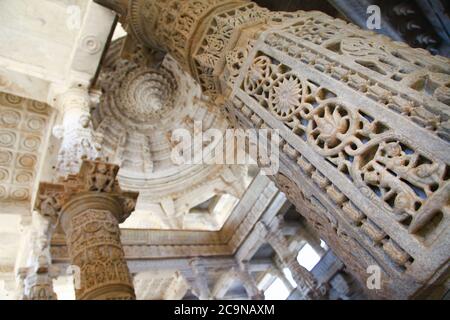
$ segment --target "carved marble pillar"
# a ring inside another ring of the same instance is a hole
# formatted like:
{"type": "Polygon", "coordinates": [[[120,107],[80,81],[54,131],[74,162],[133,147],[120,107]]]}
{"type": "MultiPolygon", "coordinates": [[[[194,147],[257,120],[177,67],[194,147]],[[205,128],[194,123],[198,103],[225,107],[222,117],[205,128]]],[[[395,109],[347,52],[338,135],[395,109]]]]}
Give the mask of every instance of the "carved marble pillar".
{"type": "Polygon", "coordinates": [[[240,265],[239,269],[235,271],[236,273],[236,277],[240,280],[244,287],[250,300],[263,300],[265,299],[264,292],[258,289],[257,283],[251,274],[249,270],[249,263],[247,262],[241,262],[240,265]]]}
{"type": "Polygon", "coordinates": [[[56,101],[56,106],[62,115],[62,124],[54,127],[53,132],[55,136],[61,140],[61,144],[58,156],[57,171],[60,176],[64,176],[68,174],[76,174],[79,170],[83,159],[95,160],[101,157],[101,143],[102,137],[94,132],[92,127],[90,111],[90,96],[87,88],[72,88],[57,96],[56,101]]]}
{"type": "Polygon", "coordinates": [[[275,228],[271,231],[263,222],[259,222],[256,226],[256,229],[261,238],[261,240],[267,242],[273,248],[280,259],[284,267],[290,270],[293,278],[297,285],[297,289],[305,299],[318,299],[326,293],[324,287],[319,286],[313,275],[305,268],[298,263],[297,258],[297,254],[292,252],[289,248],[287,241],[281,232],[281,228],[275,228]]]}
{"type": "Polygon", "coordinates": [[[249,1],[229,0],[143,0],[113,1],[101,0],[102,4],[119,6],[131,33],[142,44],[169,52],[201,85],[205,93],[214,98],[226,113],[232,123],[243,128],[266,128],[278,130],[281,136],[280,172],[273,179],[350,270],[364,283],[369,276],[368,267],[379,266],[382,274],[382,287],[369,292],[374,296],[404,298],[422,297],[442,283],[450,271],[447,260],[450,255],[450,152],[450,62],[447,58],[431,55],[424,50],[412,49],[405,45],[318,12],[270,12],[249,1]]]}
{"type": "Polygon", "coordinates": [[[246,291],[247,295],[250,300],[264,300],[264,292],[260,291],[257,286],[256,282],[252,276],[248,268],[248,264],[247,262],[241,263],[237,266],[223,272],[216,282],[214,286],[212,291],[212,295],[214,299],[223,300],[235,280],[239,280],[242,285],[246,291]]]}
{"type": "Polygon", "coordinates": [[[18,272],[20,296],[19,298],[23,300],[58,300],[53,288],[53,279],[56,277],[57,273],[51,265],[50,244],[51,239],[55,226],[56,220],[51,216],[40,214],[42,213],[33,210],[31,225],[29,225],[25,240],[28,242],[24,249],[27,249],[26,265],[23,267],[19,267],[18,272]]]}
{"type": "Polygon", "coordinates": [[[208,278],[207,271],[201,259],[195,258],[190,261],[190,265],[192,269],[192,274],[193,278],[189,277],[186,279],[191,285],[192,292],[197,296],[199,300],[211,300],[211,293],[208,284],[208,278]]]}
{"type": "Polygon", "coordinates": [[[101,162],[84,160],[81,167],[79,174],[69,176],[59,184],[40,183],[39,200],[36,207],[44,214],[58,216],[60,224],[65,232],[67,245],[72,266],[75,272],[79,272],[79,286],[76,290],[76,296],[78,300],[107,299],[135,299],[132,279],[125,260],[120,238],[119,222],[121,223],[133,212],[138,194],[134,192],[126,192],[121,190],[116,179],[118,166],[101,162]]]}

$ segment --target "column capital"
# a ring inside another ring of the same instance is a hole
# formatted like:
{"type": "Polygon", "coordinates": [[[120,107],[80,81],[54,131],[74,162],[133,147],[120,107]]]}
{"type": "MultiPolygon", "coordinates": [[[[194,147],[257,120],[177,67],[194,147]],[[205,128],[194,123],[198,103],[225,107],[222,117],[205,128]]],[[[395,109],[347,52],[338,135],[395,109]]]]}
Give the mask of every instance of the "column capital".
{"type": "Polygon", "coordinates": [[[64,112],[72,106],[76,106],[78,109],[87,110],[89,113],[89,107],[91,99],[88,89],[84,87],[74,87],[68,89],[61,93],[56,96],[55,101],[55,107],[61,111],[64,112]]]}
{"type": "Polygon", "coordinates": [[[24,296],[24,300],[57,300],[57,296],[53,289],[52,277],[46,273],[35,273],[31,275],[26,279],[27,294],[24,296]]]}
{"type": "Polygon", "coordinates": [[[97,199],[110,200],[109,203],[113,202],[119,208],[111,210],[119,223],[125,221],[135,208],[136,201],[138,196],[137,192],[122,191],[116,178],[118,173],[119,167],[115,165],[98,161],[83,160],[79,174],[70,174],[58,183],[41,183],[39,187],[37,200],[34,208],[39,211],[43,216],[48,217],[55,222],[59,217],[62,210],[74,206],[89,202],[88,197],[94,197],[97,199]]]}
{"type": "Polygon", "coordinates": [[[208,274],[205,265],[201,259],[197,257],[192,259],[189,263],[192,269],[193,277],[194,275],[193,281],[191,281],[191,289],[194,294],[201,300],[208,300],[212,299],[208,284],[208,274]]]}

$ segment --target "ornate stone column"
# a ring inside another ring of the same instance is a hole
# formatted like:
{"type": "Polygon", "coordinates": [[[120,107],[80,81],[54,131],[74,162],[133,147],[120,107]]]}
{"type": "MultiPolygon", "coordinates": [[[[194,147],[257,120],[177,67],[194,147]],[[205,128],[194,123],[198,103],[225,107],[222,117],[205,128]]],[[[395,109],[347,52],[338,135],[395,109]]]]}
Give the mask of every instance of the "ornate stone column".
{"type": "Polygon", "coordinates": [[[75,270],[79,267],[80,277],[80,287],[76,289],[76,296],[78,300],[106,299],[135,299],[132,281],[125,259],[120,239],[119,223],[123,222],[133,211],[138,194],[133,192],[126,192],[121,190],[116,179],[118,166],[95,161],[84,160],[81,167],[79,174],[70,176],[58,184],[41,183],[39,190],[39,200],[36,207],[45,215],[59,217],[59,222],[65,233],[71,262],[75,270]]]}
{"type": "Polygon", "coordinates": [[[102,4],[119,6],[133,37],[146,46],[161,49],[171,54],[201,85],[205,93],[214,98],[234,125],[246,128],[266,128],[278,130],[281,136],[280,173],[273,179],[350,270],[364,283],[371,274],[366,271],[371,266],[380,266],[382,287],[369,292],[374,296],[404,298],[422,297],[442,283],[450,269],[447,262],[450,252],[449,204],[450,194],[450,63],[447,58],[431,55],[423,50],[415,49],[318,12],[270,12],[249,1],[229,0],[146,0],[112,1],[102,0],[102,4]]]}
{"type": "Polygon", "coordinates": [[[61,144],[58,156],[57,171],[60,176],[65,176],[68,174],[76,174],[79,170],[83,159],[95,160],[101,157],[101,143],[102,137],[94,132],[92,127],[90,111],[90,96],[87,88],[81,87],[79,88],[72,88],[57,96],[56,101],[56,108],[62,113],[62,124],[54,127],[53,132],[55,136],[61,140],[61,144]]]}
{"type": "Polygon", "coordinates": [[[264,293],[258,289],[256,282],[252,276],[248,269],[248,263],[240,263],[239,265],[223,272],[216,282],[214,286],[212,291],[212,295],[214,299],[223,300],[235,280],[239,280],[245,289],[248,297],[251,300],[264,300],[264,293]]]}
{"type": "Polygon", "coordinates": [[[186,276],[185,277],[188,282],[191,286],[192,293],[196,295],[199,300],[211,300],[211,293],[208,284],[208,276],[206,268],[201,259],[195,258],[190,261],[190,265],[192,269],[192,277],[186,276]]]}
{"type": "Polygon", "coordinates": [[[247,262],[241,262],[238,270],[235,269],[236,277],[240,280],[244,287],[250,300],[263,300],[265,299],[264,292],[258,289],[257,283],[251,274],[249,270],[249,263],[247,262]]]}
{"type": "Polygon", "coordinates": [[[305,299],[318,299],[326,293],[326,288],[319,286],[313,275],[305,268],[298,263],[297,258],[297,254],[292,252],[289,248],[287,241],[281,232],[281,228],[277,228],[271,231],[263,222],[259,222],[255,227],[262,240],[268,243],[273,248],[280,259],[284,267],[290,270],[293,278],[297,285],[297,289],[305,299]]]}
{"type": "Polygon", "coordinates": [[[56,270],[51,266],[50,245],[51,238],[55,227],[56,219],[53,217],[42,215],[35,210],[32,214],[31,224],[28,228],[25,239],[27,241],[26,246],[28,250],[26,259],[25,266],[18,269],[18,277],[21,284],[19,288],[22,291],[19,298],[22,300],[58,300],[53,288],[53,280],[57,274],[56,270]]]}

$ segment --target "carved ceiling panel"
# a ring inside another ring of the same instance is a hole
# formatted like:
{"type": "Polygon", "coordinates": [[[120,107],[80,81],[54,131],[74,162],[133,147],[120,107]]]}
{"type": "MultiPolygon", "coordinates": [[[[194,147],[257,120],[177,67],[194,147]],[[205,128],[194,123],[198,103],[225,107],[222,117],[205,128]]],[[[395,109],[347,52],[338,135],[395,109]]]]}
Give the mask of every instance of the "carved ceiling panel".
{"type": "Polygon", "coordinates": [[[53,111],[46,104],[21,98],[16,96],[0,93],[0,205],[10,207],[12,211],[16,207],[23,207],[29,204],[36,179],[40,160],[45,153],[44,150],[53,111]]]}
{"type": "Polygon", "coordinates": [[[104,93],[93,113],[93,121],[97,131],[103,138],[102,145],[109,162],[120,164],[119,181],[124,188],[139,191],[140,195],[135,212],[125,224],[125,228],[136,228],[204,230],[220,230],[237,201],[241,197],[251,180],[245,166],[211,165],[176,165],[172,159],[172,151],[174,144],[171,138],[174,130],[184,129],[193,136],[213,128],[225,133],[228,125],[224,116],[202,95],[200,86],[188,75],[177,64],[170,56],[166,56],[160,66],[152,63],[141,48],[130,54],[127,60],[121,58],[120,52],[124,44],[123,38],[113,42],[105,58],[98,84],[104,93]],[[194,208],[216,197],[216,205],[201,214],[194,208]]]}

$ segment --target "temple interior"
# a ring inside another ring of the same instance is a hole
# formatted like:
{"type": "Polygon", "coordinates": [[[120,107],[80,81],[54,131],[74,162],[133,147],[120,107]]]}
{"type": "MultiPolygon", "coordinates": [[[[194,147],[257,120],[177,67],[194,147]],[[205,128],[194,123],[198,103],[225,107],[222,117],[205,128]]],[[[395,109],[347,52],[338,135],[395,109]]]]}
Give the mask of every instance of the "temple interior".
{"type": "Polygon", "coordinates": [[[293,300],[450,299],[450,6],[444,0],[289,0],[0,0],[0,300],[293,300]]]}

